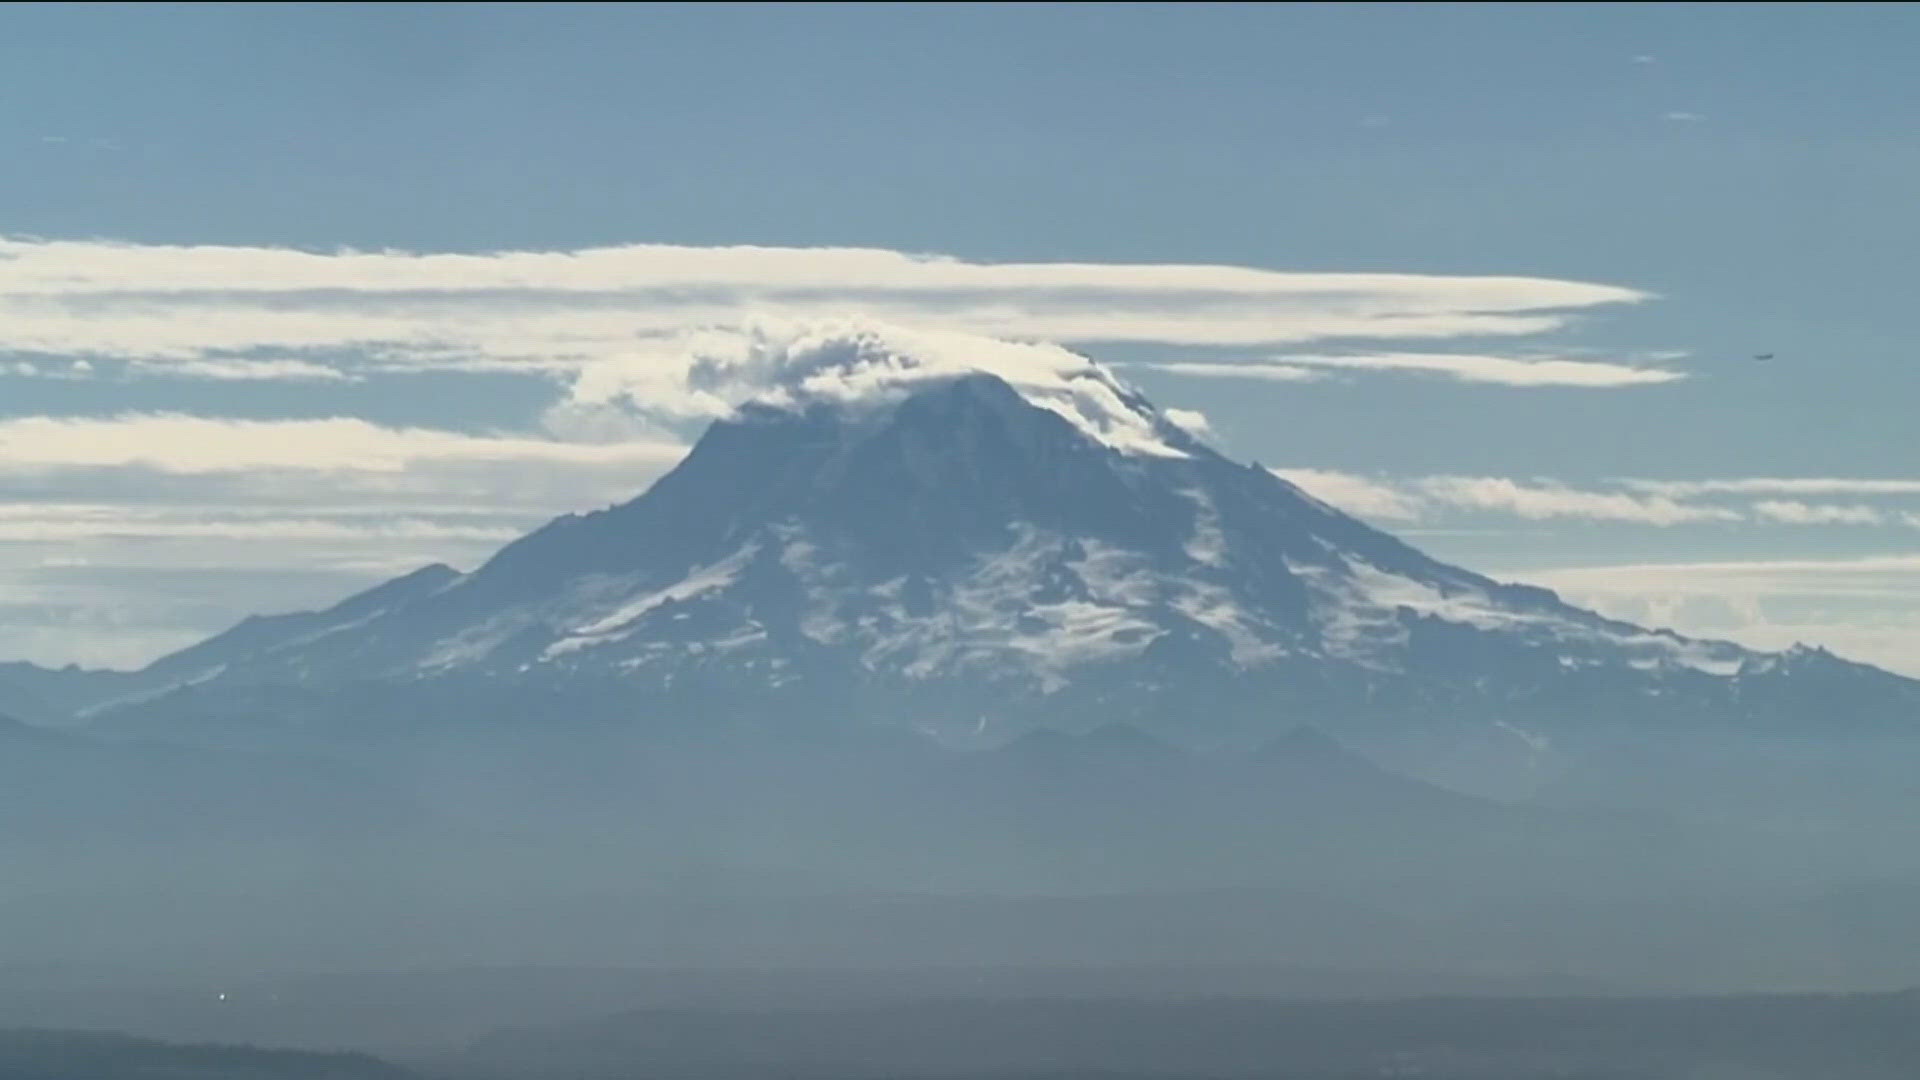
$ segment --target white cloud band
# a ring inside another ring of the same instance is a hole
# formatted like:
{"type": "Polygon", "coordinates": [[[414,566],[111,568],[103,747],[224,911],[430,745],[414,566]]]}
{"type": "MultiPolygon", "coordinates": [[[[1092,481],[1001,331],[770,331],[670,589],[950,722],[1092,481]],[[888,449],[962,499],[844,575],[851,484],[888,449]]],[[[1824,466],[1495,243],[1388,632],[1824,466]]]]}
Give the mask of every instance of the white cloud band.
{"type": "MultiPolygon", "coordinates": [[[[1667,526],[1716,522],[1763,522],[1794,525],[1900,526],[1920,528],[1920,513],[1853,504],[1812,503],[1786,499],[1725,501],[1725,497],[1775,491],[1804,482],[1778,479],[1700,481],[1612,481],[1601,487],[1584,487],[1546,480],[1480,476],[1440,476],[1387,478],[1316,469],[1274,469],[1277,474],[1330,503],[1362,517],[1389,522],[1425,521],[1449,512],[1498,513],[1526,520],[1575,519],[1667,526]]],[[[1851,491],[1863,495],[1920,494],[1920,485],[1911,482],[1824,479],[1805,482],[1808,491],[1851,491]]]]}
{"type": "Polygon", "coordinates": [[[433,429],[385,427],[355,418],[264,420],[212,418],[174,414],[128,414],[112,417],[22,417],[0,420],[0,457],[14,473],[51,468],[135,468],[170,473],[247,473],[265,470],[399,472],[418,462],[502,463],[539,462],[557,465],[623,465],[651,468],[679,459],[685,448],[670,442],[575,443],[516,436],[482,436],[433,429]]]}
{"type": "MultiPolygon", "coordinates": [[[[1348,337],[1396,340],[1533,333],[1560,325],[1572,311],[1645,299],[1645,294],[1617,286],[1527,277],[1304,273],[1214,265],[986,263],[876,249],[633,245],[554,252],[427,254],[220,246],[171,246],[0,238],[0,352],[160,361],[216,361],[259,350],[354,353],[353,362],[383,366],[562,370],[622,356],[692,326],[733,324],[752,318],[804,320],[856,314],[907,325],[1049,341],[1258,346],[1348,337]]],[[[311,374],[283,367],[285,378],[311,374]]]]}
{"type": "Polygon", "coordinates": [[[1547,358],[1521,358],[1471,354],[1402,352],[1359,355],[1285,355],[1268,362],[1233,363],[1181,362],[1140,366],[1181,375],[1278,381],[1301,381],[1321,377],[1329,371],[1393,372],[1432,375],[1456,381],[1522,387],[1561,387],[1603,389],[1663,384],[1687,377],[1673,369],[1596,361],[1547,358]]]}

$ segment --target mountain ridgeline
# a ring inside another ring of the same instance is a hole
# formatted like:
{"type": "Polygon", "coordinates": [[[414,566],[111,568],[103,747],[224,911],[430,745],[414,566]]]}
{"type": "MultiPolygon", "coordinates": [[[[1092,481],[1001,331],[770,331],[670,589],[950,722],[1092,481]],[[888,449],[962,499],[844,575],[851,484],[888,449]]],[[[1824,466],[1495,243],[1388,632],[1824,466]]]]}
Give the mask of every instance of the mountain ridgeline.
{"type": "Polygon", "coordinates": [[[356,713],[568,715],[650,722],[773,720],[797,729],[889,725],[959,741],[998,743],[1040,726],[1078,730],[1123,721],[1185,747],[1252,746],[1303,722],[1370,738],[1437,725],[1553,741],[1575,726],[1838,731],[1920,723],[1920,684],[1810,648],[1772,655],[1604,619],[1534,587],[1504,584],[1440,562],[1312,497],[1266,470],[1229,461],[1131,394],[1124,400],[1159,437],[1151,451],[1125,448],[987,374],[930,383],[886,406],[749,407],[713,425],[679,466],[629,503],[559,519],[509,545],[471,574],[432,565],[318,612],[256,618],[132,674],[0,671],[42,714],[62,708],[121,718],[311,714],[350,699],[356,713]]]}

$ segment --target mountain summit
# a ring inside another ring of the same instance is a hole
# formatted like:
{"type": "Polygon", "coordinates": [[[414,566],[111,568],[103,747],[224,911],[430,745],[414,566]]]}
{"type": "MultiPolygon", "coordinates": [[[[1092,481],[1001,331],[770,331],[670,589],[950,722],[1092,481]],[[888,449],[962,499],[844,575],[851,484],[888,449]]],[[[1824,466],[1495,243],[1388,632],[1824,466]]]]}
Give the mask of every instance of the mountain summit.
{"type": "Polygon", "coordinates": [[[1495,725],[1523,736],[1586,720],[1773,724],[1797,719],[1899,721],[1920,717],[1920,684],[1816,652],[1766,654],[1621,623],[1566,604],[1544,589],[1503,583],[1442,563],[1314,498],[1263,468],[1232,462],[1092,366],[1103,411],[1074,410],[981,372],[917,380],[879,401],[797,400],[747,405],[713,424],[679,466],[630,503],[559,519],[507,546],[471,574],[431,566],[317,613],[251,619],[134,677],[148,698],[135,711],[281,708],[379,710],[389,700],[465,713],[513,711],[698,722],[735,716],[790,725],[853,722],[918,728],[951,739],[1000,742],[1033,728],[1132,723],[1183,746],[1256,745],[1302,722],[1350,729],[1415,721],[1495,725]]]}

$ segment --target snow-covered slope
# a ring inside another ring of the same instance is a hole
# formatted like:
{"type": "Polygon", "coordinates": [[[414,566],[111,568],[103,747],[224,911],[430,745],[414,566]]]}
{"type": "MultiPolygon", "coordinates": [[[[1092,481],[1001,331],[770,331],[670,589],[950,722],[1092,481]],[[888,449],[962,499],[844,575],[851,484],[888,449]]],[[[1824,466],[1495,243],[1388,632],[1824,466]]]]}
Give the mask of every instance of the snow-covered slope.
{"type": "Polygon", "coordinates": [[[1534,587],[1503,584],[1439,561],[1315,499],[1264,469],[1230,461],[1092,367],[1104,416],[1032,398],[990,373],[921,380],[879,404],[821,401],[750,405],[713,424],[682,464],[631,503],[550,522],[467,575],[432,566],[318,613],[258,619],[158,663],[143,676],[150,689],[189,685],[198,708],[236,694],[256,703],[285,688],[313,703],[339,687],[479,709],[533,701],[555,710],[692,719],[738,713],[793,724],[845,720],[918,726],[954,737],[1005,738],[1036,725],[1079,727],[1124,720],[1190,744],[1254,743],[1302,721],[1358,724],[1467,715],[1531,729],[1585,717],[1808,723],[1920,720],[1920,684],[1807,649],[1774,656],[1607,620],[1534,587]]]}

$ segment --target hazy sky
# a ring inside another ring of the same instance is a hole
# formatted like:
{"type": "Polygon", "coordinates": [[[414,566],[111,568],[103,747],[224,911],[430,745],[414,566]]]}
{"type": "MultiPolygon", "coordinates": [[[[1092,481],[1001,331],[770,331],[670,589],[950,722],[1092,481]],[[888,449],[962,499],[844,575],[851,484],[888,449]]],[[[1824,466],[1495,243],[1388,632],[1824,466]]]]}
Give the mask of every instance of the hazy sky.
{"type": "Polygon", "coordinates": [[[1230,455],[1260,460],[1447,558],[1502,576],[1539,581],[1612,613],[1773,646],[1801,639],[1920,673],[1920,378],[1906,341],[1920,235],[1918,9],[1906,6],[1686,5],[1154,7],[10,6],[0,17],[0,549],[0,657],[135,663],[257,611],[318,604],[425,560],[468,565],[547,515],[626,498],[667,467],[717,403],[684,364],[683,331],[755,318],[863,317],[1068,344],[1119,369],[1163,405],[1202,412],[1230,455]]]}

